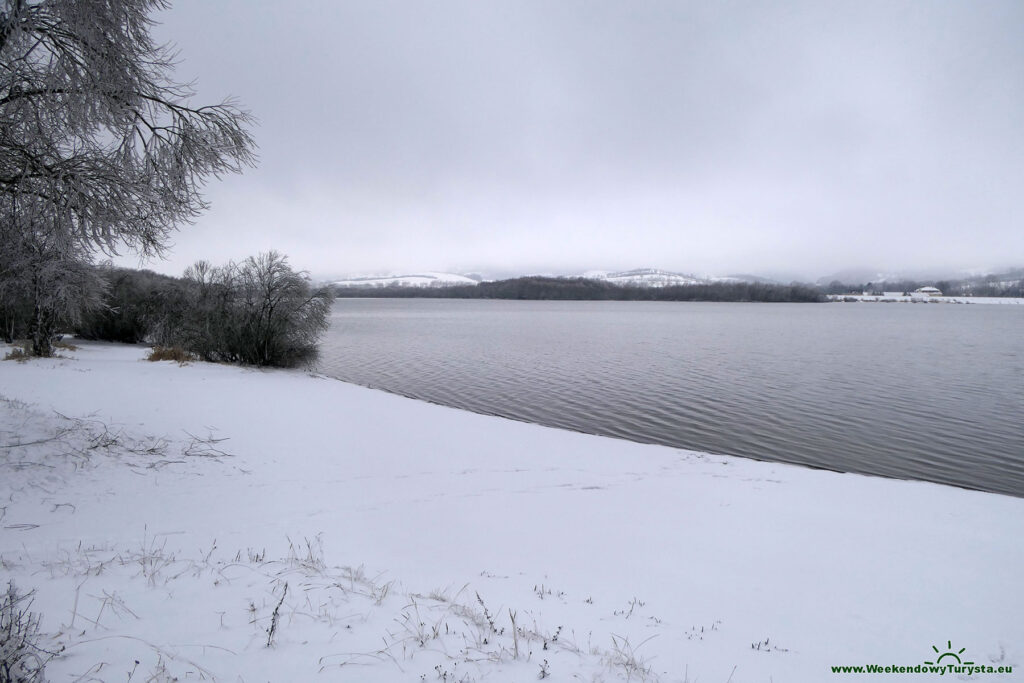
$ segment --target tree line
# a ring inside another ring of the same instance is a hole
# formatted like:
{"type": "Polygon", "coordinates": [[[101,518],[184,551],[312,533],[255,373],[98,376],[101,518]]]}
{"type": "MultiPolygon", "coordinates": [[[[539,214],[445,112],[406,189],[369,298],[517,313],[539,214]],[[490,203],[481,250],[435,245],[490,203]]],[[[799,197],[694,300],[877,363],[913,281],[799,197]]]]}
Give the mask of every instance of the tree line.
{"type": "MultiPolygon", "coordinates": [[[[71,332],[84,339],[149,344],[176,348],[205,361],[288,367],[311,363],[316,358],[318,337],[327,329],[331,298],[328,290],[313,288],[306,274],[291,269],[285,256],[272,251],[217,267],[203,260],[189,267],[180,279],[150,271],[109,266],[86,266],[96,304],[74,311],[74,316],[53,310],[51,326],[54,331],[71,332]]],[[[7,342],[31,338],[38,303],[30,297],[0,299],[0,336],[7,342]]]]}
{"type": "Polygon", "coordinates": [[[743,282],[718,282],[660,287],[644,287],[633,285],[623,285],[585,278],[567,278],[530,276],[468,285],[423,288],[394,286],[369,288],[334,287],[334,296],[341,298],[453,298],[468,299],[579,300],[757,302],[820,302],[825,300],[823,293],[815,287],[799,284],[790,285],[743,282]]]}
{"type": "Polygon", "coordinates": [[[78,323],[87,312],[101,306],[104,283],[93,265],[97,257],[127,249],[145,256],[161,255],[176,228],[197,218],[207,206],[201,191],[208,178],[239,171],[255,163],[255,144],[249,132],[252,117],[230,100],[207,106],[192,105],[193,89],[170,78],[174,67],[171,51],[151,40],[152,13],[166,5],[158,0],[111,0],[107,2],[82,2],[78,0],[5,0],[0,7],[0,245],[0,297],[7,312],[8,329],[26,316],[10,314],[30,307],[27,319],[30,353],[43,357],[53,352],[51,342],[58,325],[78,323]]]}
{"type": "Polygon", "coordinates": [[[884,292],[912,292],[920,287],[933,286],[937,288],[946,296],[969,297],[973,296],[986,297],[1024,297],[1024,268],[1015,268],[1002,273],[962,278],[949,278],[938,280],[927,280],[907,279],[879,282],[857,283],[846,283],[835,279],[822,289],[828,294],[842,294],[867,292],[880,294],[884,292]]]}
{"type": "Polygon", "coordinates": [[[3,0],[0,4],[0,335],[6,340],[25,339],[30,355],[51,356],[56,335],[69,328],[88,338],[176,345],[204,359],[270,365],[293,365],[310,359],[326,323],[330,297],[312,289],[305,275],[290,268],[284,256],[271,252],[219,267],[200,261],[178,279],[150,273],[96,266],[97,260],[126,249],[146,257],[163,255],[174,230],[195,220],[208,207],[201,190],[209,179],[256,165],[251,115],[230,99],[207,105],[193,104],[194,89],[173,79],[173,51],[152,41],[153,12],[167,7],[165,0],[3,0]]]}

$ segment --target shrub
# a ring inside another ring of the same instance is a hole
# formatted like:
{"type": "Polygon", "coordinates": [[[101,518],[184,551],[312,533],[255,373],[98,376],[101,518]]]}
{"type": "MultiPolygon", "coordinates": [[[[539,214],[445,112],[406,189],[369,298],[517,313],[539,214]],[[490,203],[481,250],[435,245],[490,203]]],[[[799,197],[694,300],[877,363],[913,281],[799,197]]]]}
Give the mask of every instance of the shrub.
{"type": "Polygon", "coordinates": [[[0,683],[34,683],[44,681],[44,670],[47,662],[55,655],[39,646],[39,616],[29,611],[31,604],[31,594],[20,595],[12,581],[0,601],[0,683]]]}
{"type": "Polygon", "coordinates": [[[165,346],[180,346],[207,361],[240,363],[261,366],[292,367],[310,363],[317,357],[317,340],[327,328],[331,298],[328,292],[312,290],[307,275],[292,270],[284,256],[273,251],[219,268],[202,261],[190,267],[185,274],[186,288],[182,297],[166,306],[154,333],[154,341],[165,346]]]}
{"type": "Polygon", "coordinates": [[[108,284],[102,307],[87,313],[75,328],[76,335],[86,339],[96,339],[126,343],[140,343],[148,340],[155,325],[162,314],[167,302],[174,299],[173,294],[182,288],[181,280],[145,270],[131,270],[107,265],[99,269],[108,284]]]}
{"type": "Polygon", "coordinates": [[[286,257],[272,251],[246,260],[238,270],[238,287],[242,304],[236,311],[239,317],[236,332],[237,353],[241,362],[256,365],[292,366],[311,363],[317,357],[317,342],[321,333],[328,328],[327,315],[330,305],[330,297],[312,291],[305,274],[293,271],[288,265],[286,257]]]}

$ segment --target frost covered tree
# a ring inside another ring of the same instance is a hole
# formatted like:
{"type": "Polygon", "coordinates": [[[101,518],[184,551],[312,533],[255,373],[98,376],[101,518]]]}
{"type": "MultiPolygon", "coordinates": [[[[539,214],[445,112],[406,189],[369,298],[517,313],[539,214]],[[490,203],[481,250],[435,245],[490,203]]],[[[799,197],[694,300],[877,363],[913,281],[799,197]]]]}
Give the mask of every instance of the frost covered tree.
{"type": "Polygon", "coordinates": [[[312,289],[306,274],[292,270],[284,256],[273,250],[247,259],[237,270],[237,286],[240,293],[241,315],[239,354],[242,362],[257,365],[279,365],[290,366],[310,362],[316,358],[318,337],[327,329],[331,298],[327,292],[312,289]]]}
{"type": "Polygon", "coordinates": [[[86,257],[72,249],[56,244],[52,236],[41,234],[28,234],[10,229],[10,225],[0,225],[0,275],[0,317],[6,325],[2,335],[6,341],[12,341],[15,335],[29,337],[34,355],[51,356],[53,331],[59,322],[77,324],[81,322],[84,314],[101,307],[106,285],[98,270],[92,267],[86,257]]]}
{"type": "MultiPolygon", "coordinates": [[[[230,100],[211,106],[194,106],[190,87],[172,80],[173,62],[170,50],[151,40],[152,12],[169,7],[167,0],[0,0],[0,217],[4,249],[27,248],[66,262],[87,263],[97,253],[113,254],[123,247],[147,256],[161,254],[171,233],[208,208],[201,191],[206,180],[255,163],[250,115],[230,100]]],[[[3,270],[0,281],[25,277],[26,270],[3,270]]],[[[33,339],[53,330],[34,330],[33,339]]],[[[35,353],[47,352],[45,343],[35,353]]]]}

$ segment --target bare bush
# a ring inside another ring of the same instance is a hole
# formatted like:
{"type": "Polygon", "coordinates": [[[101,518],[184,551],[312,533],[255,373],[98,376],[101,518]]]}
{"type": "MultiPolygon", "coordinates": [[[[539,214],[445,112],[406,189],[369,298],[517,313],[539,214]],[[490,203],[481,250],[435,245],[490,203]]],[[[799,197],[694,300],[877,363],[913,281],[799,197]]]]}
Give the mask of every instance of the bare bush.
{"type": "Polygon", "coordinates": [[[261,366],[292,367],[310,363],[316,358],[318,338],[327,328],[331,297],[326,290],[313,291],[306,273],[293,271],[284,255],[271,251],[238,263],[232,262],[218,268],[202,260],[186,270],[185,277],[188,287],[182,299],[168,308],[155,333],[156,340],[163,345],[178,345],[207,361],[240,363],[261,366]]]}
{"type": "Polygon", "coordinates": [[[147,270],[137,270],[104,264],[98,268],[100,274],[107,282],[108,287],[101,306],[85,315],[80,323],[74,326],[75,335],[82,338],[121,342],[130,344],[146,342],[149,338],[150,332],[166,302],[174,300],[182,286],[179,279],[147,270]]]}
{"type": "Polygon", "coordinates": [[[0,602],[0,683],[35,683],[44,681],[44,673],[45,665],[55,654],[40,647],[39,616],[30,611],[32,593],[20,594],[12,581],[0,602]]]}

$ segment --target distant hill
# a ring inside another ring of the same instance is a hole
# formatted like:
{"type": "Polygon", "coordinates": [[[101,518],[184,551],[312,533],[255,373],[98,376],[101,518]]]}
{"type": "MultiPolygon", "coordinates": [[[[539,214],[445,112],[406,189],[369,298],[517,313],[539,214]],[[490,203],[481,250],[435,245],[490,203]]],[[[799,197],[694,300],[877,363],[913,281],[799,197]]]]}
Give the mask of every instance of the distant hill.
{"type": "Polygon", "coordinates": [[[719,276],[708,278],[714,282],[742,282],[766,284],[783,284],[779,280],[750,274],[731,274],[724,276],[719,276]]]}
{"type": "Polygon", "coordinates": [[[414,274],[398,275],[382,275],[351,277],[330,281],[329,284],[337,288],[372,288],[395,287],[444,287],[458,285],[475,285],[479,280],[473,277],[443,272],[423,272],[414,274]]]}
{"type": "Polygon", "coordinates": [[[641,268],[632,270],[615,272],[591,271],[583,275],[584,278],[598,280],[620,285],[626,285],[644,287],[659,287],[700,284],[708,281],[694,276],[675,272],[652,268],[641,268]]]}
{"type": "Polygon", "coordinates": [[[625,287],[648,288],[659,288],[720,283],[782,284],[769,278],[747,274],[733,274],[722,276],[701,276],[655,268],[637,268],[623,271],[589,270],[579,275],[539,274],[504,276],[495,277],[494,273],[487,275],[476,272],[460,274],[437,271],[423,271],[406,274],[383,274],[350,276],[329,279],[323,282],[337,289],[398,288],[404,287],[425,288],[449,287],[526,278],[581,279],[625,287]]]}
{"type": "Polygon", "coordinates": [[[900,275],[895,273],[886,273],[877,269],[865,268],[851,268],[835,272],[818,278],[815,283],[821,286],[826,286],[833,282],[852,283],[879,283],[907,279],[900,275]]]}

